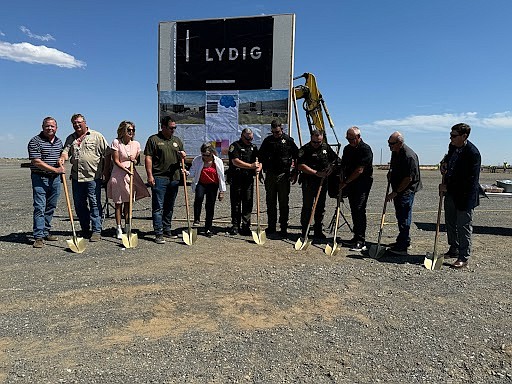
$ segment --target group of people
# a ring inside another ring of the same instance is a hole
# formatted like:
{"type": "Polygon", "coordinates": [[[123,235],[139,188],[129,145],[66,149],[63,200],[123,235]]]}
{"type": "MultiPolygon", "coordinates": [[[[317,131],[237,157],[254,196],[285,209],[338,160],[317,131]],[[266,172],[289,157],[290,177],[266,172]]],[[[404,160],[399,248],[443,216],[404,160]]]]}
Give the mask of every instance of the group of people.
{"type": "MultiPolygon", "coordinates": [[[[340,157],[327,142],[322,131],[312,130],[309,142],[300,148],[283,130],[281,122],[271,121],[271,134],[265,138],[259,148],[253,143],[254,135],[250,128],[243,129],[240,138],[229,146],[229,164],[227,172],[212,143],[201,145],[201,155],[194,158],[190,170],[183,174],[186,154],[182,141],[174,135],[177,123],[169,116],[162,118],[159,131],[148,138],[144,150],[147,185],[151,187],[153,228],[156,244],[165,244],[165,238],[178,238],[176,231],[171,230],[174,206],[180,184],[187,175],[192,177],[192,190],[195,194],[192,225],[199,226],[203,203],[206,197],[204,235],[210,238],[214,233],[212,227],[216,200],[223,201],[227,183],[230,187],[231,225],[227,232],[232,235],[251,235],[251,216],[253,209],[254,183],[264,179],[266,193],[267,219],[266,235],[270,238],[284,238],[288,236],[290,186],[298,181],[302,188],[301,235],[306,236],[313,218],[313,237],[325,240],[323,224],[327,191],[334,189],[338,199],[348,197],[353,227],[353,239],[342,242],[352,250],[364,251],[367,224],[366,207],[373,180],[373,155],[370,146],[364,142],[359,127],[350,127],[346,133],[347,143],[340,157]]],[[[89,128],[83,115],[75,114],[71,119],[74,130],[63,143],[57,136],[57,121],[51,116],[43,120],[42,131],[28,143],[33,193],[33,222],[34,248],[42,248],[45,241],[56,241],[57,237],[51,233],[51,222],[60,193],[61,175],[65,175],[64,162],[70,160],[74,207],[79,220],[83,236],[93,241],[101,240],[102,220],[101,191],[104,181],[108,179],[107,194],[115,203],[116,237],[122,238],[122,216],[127,221],[130,213],[127,204],[131,198],[140,199],[151,195],[133,165],[139,158],[142,146],[135,139],[135,123],[128,121],[121,122],[117,130],[117,137],[110,146],[100,133],[89,128]],[[130,198],[130,180],[134,193],[130,198]]],[[[479,202],[480,153],[468,139],[471,129],[469,125],[461,123],[452,126],[448,152],[441,162],[442,182],[438,188],[445,200],[445,218],[450,248],[444,256],[457,258],[452,268],[465,268],[471,255],[472,213],[479,202]]],[[[388,139],[391,156],[386,202],[393,201],[399,233],[390,251],[405,254],[411,243],[410,230],[415,195],[422,187],[418,156],[406,143],[401,132],[393,132],[388,139]]]]}

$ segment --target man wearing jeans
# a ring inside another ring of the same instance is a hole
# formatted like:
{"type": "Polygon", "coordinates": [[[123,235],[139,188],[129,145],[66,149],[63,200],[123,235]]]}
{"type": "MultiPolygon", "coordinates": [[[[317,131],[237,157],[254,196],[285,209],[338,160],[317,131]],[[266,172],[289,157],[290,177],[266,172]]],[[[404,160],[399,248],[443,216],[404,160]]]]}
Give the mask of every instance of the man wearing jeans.
{"type": "Polygon", "coordinates": [[[171,238],[177,238],[177,235],[171,233],[171,226],[174,206],[179,187],[181,163],[181,159],[186,157],[182,141],[174,135],[176,127],[176,123],[170,116],[162,117],[161,124],[161,130],[148,138],[144,151],[145,159],[145,165],[148,183],[152,188],[152,217],[156,244],[165,244],[164,237],[171,238]]]}
{"type": "Polygon", "coordinates": [[[393,201],[395,207],[395,211],[399,232],[395,243],[390,250],[399,254],[406,254],[407,250],[410,245],[410,228],[412,220],[412,208],[414,201],[415,193],[422,188],[422,184],[420,175],[419,160],[417,154],[404,143],[404,137],[399,131],[392,133],[388,140],[388,145],[392,153],[388,178],[391,187],[391,191],[386,197],[387,202],[393,201]]]}
{"type": "Polygon", "coordinates": [[[60,193],[61,185],[60,174],[65,173],[64,167],[59,162],[59,158],[61,154],[63,146],[62,141],[56,136],[57,128],[57,121],[52,117],[47,117],[43,119],[42,127],[42,131],[36,136],[31,139],[28,145],[28,152],[31,163],[31,175],[33,195],[33,222],[34,248],[42,248],[44,245],[44,240],[57,242],[58,238],[50,233],[51,223],[60,193]]]}
{"type": "Polygon", "coordinates": [[[479,198],[480,186],[479,179],[481,164],[481,156],[476,146],[468,140],[472,128],[466,123],[458,123],[451,128],[449,149],[447,154],[441,162],[441,171],[444,176],[444,182],[439,188],[441,193],[445,193],[444,201],[445,213],[445,219],[448,241],[450,247],[444,256],[458,258],[450,267],[457,269],[466,267],[471,254],[472,218],[474,208],[479,205],[479,198]]]}
{"type": "Polygon", "coordinates": [[[81,114],[75,114],[70,118],[75,132],[68,136],[65,142],[63,151],[59,161],[62,166],[65,160],[69,160],[72,165],[71,174],[73,199],[76,213],[78,217],[82,231],[82,236],[89,237],[91,242],[101,241],[102,219],[101,192],[103,179],[108,180],[103,172],[107,172],[104,162],[105,156],[109,148],[106,140],[102,134],[89,128],[86,123],[85,117],[81,114]]]}

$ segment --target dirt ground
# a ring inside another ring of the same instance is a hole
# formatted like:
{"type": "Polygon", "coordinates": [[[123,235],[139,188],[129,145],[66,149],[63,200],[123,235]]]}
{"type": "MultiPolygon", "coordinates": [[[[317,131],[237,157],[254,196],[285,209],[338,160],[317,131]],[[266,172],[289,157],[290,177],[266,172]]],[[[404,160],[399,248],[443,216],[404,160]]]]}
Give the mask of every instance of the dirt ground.
{"type": "MultiPolygon", "coordinates": [[[[258,246],[249,237],[225,235],[224,230],[229,224],[229,193],[216,209],[214,238],[199,237],[195,244],[187,247],[180,238],[159,246],[152,241],[150,198],[135,203],[133,225],[139,236],[139,247],[126,250],[114,236],[113,208],[105,222],[103,241],[89,244],[82,255],[68,251],[65,240],[72,237],[63,194],[54,221],[54,232],[61,239],[39,250],[31,248],[32,204],[29,170],[20,166],[21,160],[0,161],[0,383],[223,383],[227,382],[386,383],[512,383],[512,272],[508,263],[512,261],[512,198],[498,197],[482,200],[474,215],[474,251],[468,269],[457,271],[444,266],[439,272],[423,269],[424,254],[433,250],[438,198],[436,190],[439,179],[438,171],[423,171],[424,189],[417,194],[413,213],[412,248],[407,256],[386,255],[378,261],[344,248],[334,257],[324,254],[325,243],[314,244],[304,251],[295,251],[293,245],[298,238],[301,194],[298,186],[292,188],[290,239],[269,241],[258,246]]],[[[376,242],[385,189],[385,171],[377,171],[368,206],[368,242],[376,242]]],[[[397,233],[392,205],[388,207],[382,243],[393,242],[397,233]]],[[[180,190],[175,211],[175,228],[186,224],[183,194],[180,190]]],[[[480,182],[491,185],[497,179],[511,179],[512,174],[482,173],[480,182]]],[[[324,222],[327,228],[335,211],[335,200],[329,199],[324,222]]],[[[348,225],[342,225],[338,233],[343,240],[352,237],[348,225]]],[[[439,251],[447,251],[445,232],[440,233],[439,251]]],[[[343,214],[351,225],[348,202],[344,202],[343,214]]],[[[262,224],[267,223],[262,186],[262,224]]]]}

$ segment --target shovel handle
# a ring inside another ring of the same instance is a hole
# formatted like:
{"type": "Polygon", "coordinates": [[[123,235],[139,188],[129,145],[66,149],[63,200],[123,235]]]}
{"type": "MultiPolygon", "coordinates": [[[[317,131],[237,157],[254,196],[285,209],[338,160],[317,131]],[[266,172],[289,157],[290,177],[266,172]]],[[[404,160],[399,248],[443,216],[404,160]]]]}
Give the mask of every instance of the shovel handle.
{"type": "Polygon", "coordinates": [[[187,183],[187,178],[184,159],[182,156],[181,160],[183,179],[184,193],[186,210],[187,222],[188,228],[190,233],[191,226],[190,223],[189,200],[188,198],[187,183]]]}
{"type": "Polygon", "coordinates": [[[61,174],[61,178],[64,189],[67,207],[68,213],[72,228],[73,232],[73,236],[76,237],[74,225],[73,213],[72,210],[71,205],[68,188],[65,174],[61,174]]]}

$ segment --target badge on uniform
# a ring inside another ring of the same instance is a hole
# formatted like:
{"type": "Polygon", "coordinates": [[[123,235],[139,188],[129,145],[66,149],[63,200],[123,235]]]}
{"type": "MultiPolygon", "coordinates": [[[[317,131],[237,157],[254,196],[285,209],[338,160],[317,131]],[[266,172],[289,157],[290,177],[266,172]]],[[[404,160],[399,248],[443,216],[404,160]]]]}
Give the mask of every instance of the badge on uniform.
{"type": "Polygon", "coordinates": [[[173,145],[176,149],[178,146],[179,145],[175,142],[173,142],[173,145]]]}
{"type": "Polygon", "coordinates": [[[234,145],[230,145],[229,150],[229,152],[232,152],[234,149],[234,145]]]}
{"type": "Polygon", "coordinates": [[[287,142],[285,141],[287,140],[283,139],[280,141],[284,144],[287,142]]]}
{"type": "Polygon", "coordinates": [[[325,149],[321,152],[324,154],[327,154],[327,151],[325,149]]]}

